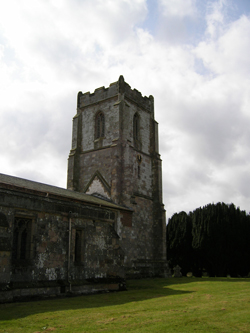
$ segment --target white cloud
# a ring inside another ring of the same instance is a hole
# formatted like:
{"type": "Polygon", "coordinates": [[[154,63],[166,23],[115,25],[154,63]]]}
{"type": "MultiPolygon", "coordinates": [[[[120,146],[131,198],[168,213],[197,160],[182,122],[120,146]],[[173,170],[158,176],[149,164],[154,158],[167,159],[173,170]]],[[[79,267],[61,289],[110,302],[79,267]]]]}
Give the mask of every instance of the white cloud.
{"type": "Polygon", "coordinates": [[[206,67],[207,67],[216,74],[223,74],[239,76],[244,76],[246,69],[249,75],[250,66],[250,60],[248,54],[250,47],[250,21],[248,17],[242,15],[242,17],[228,26],[225,30],[217,39],[201,42],[196,50],[196,55],[202,59],[206,67]]]}
{"type": "Polygon", "coordinates": [[[168,16],[182,17],[181,18],[188,16],[195,16],[197,12],[196,9],[196,0],[159,0],[159,2],[163,10],[163,15],[168,16]]]}
{"type": "Polygon", "coordinates": [[[228,1],[226,0],[217,0],[219,1],[214,1],[208,2],[207,11],[208,11],[206,17],[207,27],[206,32],[210,37],[215,38],[219,35],[217,34],[222,31],[224,27],[225,21],[225,11],[228,5],[228,1]]]}
{"type": "MultiPolygon", "coordinates": [[[[76,106],[76,95],[79,90],[92,92],[99,86],[107,86],[122,74],[130,85],[146,95],[155,95],[155,118],[159,122],[161,151],[163,163],[164,199],[169,216],[175,212],[183,210],[189,211],[213,201],[232,202],[246,210],[250,194],[246,185],[248,181],[250,137],[249,133],[250,87],[249,82],[250,20],[247,15],[230,22],[225,17],[227,2],[214,1],[206,16],[207,28],[197,45],[182,43],[172,26],[169,31],[171,38],[166,32],[166,26],[159,21],[159,28],[165,39],[159,38],[160,34],[152,35],[142,24],[148,13],[147,3],[143,0],[101,0],[69,1],[10,0],[0,4],[0,83],[2,128],[0,134],[0,158],[1,172],[62,186],[66,185],[67,159],[71,142],[71,122],[76,106]],[[172,39],[179,39],[175,44],[172,39]]],[[[162,14],[176,17],[175,23],[181,31],[185,17],[194,18],[198,13],[197,1],[162,1],[160,3],[164,10],[162,14]]]]}

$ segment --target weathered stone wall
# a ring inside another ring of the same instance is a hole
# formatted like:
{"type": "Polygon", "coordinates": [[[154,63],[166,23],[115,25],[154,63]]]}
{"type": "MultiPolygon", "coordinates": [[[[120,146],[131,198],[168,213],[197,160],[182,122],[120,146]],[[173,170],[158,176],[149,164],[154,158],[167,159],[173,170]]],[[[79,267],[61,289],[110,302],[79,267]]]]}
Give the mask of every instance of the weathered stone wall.
{"type": "Polygon", "coordinates": [[[153,244],[152,239],[153,236],[152,231],[152,201],[141,197],[135,197],[133,207],[134,209],[131,227],[127,227],[120,223],[119,222],[118,232],[121,238],[121,242],[126,254],[125,259],[125,265],[127,266],[131,265],[134,260],[141,259],[152,260],[152,248],[153,244]]]}
{"type": "Polygon", "coordinates": [[[113,157],[113,152],[111,148],[104,148],[99,150],[97,155],[96,151],[91,151],[81,155],[80,160],[80,168],[84,171],[81,175],[80,182],[80,187],[82,191],[86,190],[86,187],[89,181],[96,172],[97,171],[99,171],[102,176],[109,185],[111,188],[112,172],[112,166],[110,163],[113,157]]]}
{"type": "MultiPolygon", "coordinates": [[[[76,127],[78,137],[81,137],[81,144],[78,140],[78,149],[71,150],[69,162],[68,187],[74,189],[71,184],[78,182],[77,190],[85,192],[92,191],[90,180],[97,171],[101,174],[110,190],[110,198],[116,203],[129,208],[133,211],[132,218],[118,219],[117,224],[117,232],[121,239],[121,245],[125,253],[125,264],[127,272],[131,275],[145,276],[162,274],[163,263],[159,264],[159,261],[165,262],[165,213],[162,198],[161,160],[158,151],[158,125],[154,119],[154,102],[153,97],[142,97],[141,93],[134,89],[132,90],[121,76],[118,82],[111,84],[109,88],[100,87],[93,94],[87,93],[78,95],[78,106],[77,117],[82,119],[82,127],[76,127]],[[105,118],[105,134],[101,140],[95,140],[95,115],[101,111],[105,118]],[[134,115],[138,116],[139,122],[138,137],[135,142],[134,129],[134,115]],[[139,266],[135,263],[141,262],[139,266]]],[[[73,140],[77,136],[73,132],[73,140]]]]}
{"type": "MultiPolygon", "coordinates": [[[[9,227],[8,216],[8,211],[9,210],[4,207],[0,207],[0,272],[1,276],[0,283],[9,283],[11,269],[10,271],[11,260],[10,256],[11,250],[11,239],[10,234],[11,232],[9,227]]],[[[0,193],[0,197],[1,201],[5,198],[0,193]]]]}
{"type": "Polygon", "coordinates": [[[95,89],[94,93],[87,92],[83,94],[80,91],[78,94],[78,106],[79,108],[84,107],[90,104],[94,104],[100,101],[105,99],[110,98],[117,95],[118,91],[118,87],[117,82],[110,84],[109,88],[102,87],[95,89]]]}
{"type": "Polygon", "coordinates": [[[95,89],[94,93],[87,92],[83,94],[80,91],[78,94],[77,108],[82,108],[97,103],[106,99],[109,99],[119,94],[123,94],[125,93],[128,99],[135,102],[146,110],[151,112],[152,110],[153,99],[151,95],[150,97],[142,96],[141,92],[135,89],[132,90],[130,86],[123,80],[125,79],[121,75],[118,81],[110,84],[109,88],[102,87],[95,89]]]}
{"type": "Polygon", "coordinates": [[[95,117],[98,112],[101,111],[105,114],[105,135],[102,142],[103,147],[111,145],[113,139],[117,139],[119,135],[119,110],[118,105],[114,105],[117,99],[113,98],[107,101],[100,102],[91,106],[84,108],[82,112],[82,150],[85,151],[91,150],[95,148],[94,144],[95,142],[95,117]]]}
{"type": "Polygon", "coordinates": [[[104,290],[108,288],[108,284],[112,285],[111,289],[119,289],[124,282],[124,254],[120,244],[119,237],[115,230],[117,217],[120,215],[119,210],[115,211],[105,210],[105,208],[92,207],[82,203],[58,197],[53,199],[43,194],[43,196],[27,193],[27,189],[22,192],[0,188],[1,199],[0,206],[0,211],[6,218],[7,226],[0,226],[0,301],[10,301],[17,297],[36,295],[40,293],[47,294],[51,293],[60,294],[70,290],[73,284],[75,292],[91,291],[90,284],[94,285],[92,290],[100,290],[102,284],[104,290]],[[15,241],[14,232],[18,218],[28,220],[32,224],[26,237],[27,250],[25,258],[14,256],[15,241]],[[82,235],[80,241],[80,260],[76,258],[76,231],[82,235]],[[92,219],[84,217],[81,212],[86,212],[86,208],[90,214],[100,217],[92,219]],[[96,280],[100,283],[99,287],[95,286],[96,280]]]}
{"type": "Polygon", "coordinates": [[[167,268],[165,236],[166,231],[165,214],[162,197],[161,160],[158,151],[158,125],[154,119],[154,97],[143,97],[139,91],[133,89],[121,78],[107,88],[102,87],[95,90],[93,94],[79,92],[77,102],[77,113],[73,119],[72,146],[68,162],[68,188],[77,192],[55,189],[50,194],[50,186],[17,179],[10,184],[2,174],[0,185],[0,301],[5,301],[38,295],[56,295],[70,291],[77,293],[85,293],[104,290],[118,290],[124,287],[125,270],[127,277],[163,276],[167,268]],[[97,136],[96,116],[100,111],[105,118],[104,134],[97,136]],[[113,202],[108,202],[82,194],[95,192],[113,202]],[[135,137],[135,123],[137,128],[135,137]]]}

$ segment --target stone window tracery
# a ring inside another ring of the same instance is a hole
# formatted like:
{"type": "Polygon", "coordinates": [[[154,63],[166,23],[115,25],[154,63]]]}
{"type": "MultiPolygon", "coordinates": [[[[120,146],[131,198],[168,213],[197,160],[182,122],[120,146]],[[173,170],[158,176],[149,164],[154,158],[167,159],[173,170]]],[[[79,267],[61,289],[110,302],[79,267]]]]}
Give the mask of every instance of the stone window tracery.
{"type": "Polygon", "coordinates": [[[31,237],[32,231],[31,233],[32,225],[32,219],[28,218],[16,217],[15,220],[14,225],[13,244],[12,257],[13,259],[17,259],[26,260],[31,258],[32,257],[31,252],[31,237]]]}

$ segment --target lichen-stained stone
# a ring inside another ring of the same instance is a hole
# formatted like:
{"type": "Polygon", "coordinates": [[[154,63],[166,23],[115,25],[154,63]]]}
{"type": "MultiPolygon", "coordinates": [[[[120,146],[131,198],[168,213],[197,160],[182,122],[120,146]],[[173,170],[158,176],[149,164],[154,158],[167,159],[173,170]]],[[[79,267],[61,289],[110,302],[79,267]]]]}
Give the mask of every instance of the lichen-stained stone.
{"type": "Polygon", "coordinates": [[[79,293],[85,293],[109,290],[109,286],[116,290],[125,289],[124,258],[124,252],[121,247],[120,239],[115,229],[121,211],[130,211],[128,209],[92,196],[18,178],[0,174],[0,195],[2,199],[0,203],[0,211],[4,221],[0,227],[0,302],[7,302],[24,298],[31,298],[36,296],[64,294],[68,292],[79,293]]]}
{"type": "Polygon", "coordinates": [[[140,92],[130,87],[122,76],[107,88],[103,87],[96,89],[94,93],[78,93],[77,102],[77,113],[73,119],[72,145],[68,160],[68,171],[67,190],[60,188],[23,179],[0,174],[0,303],[43,295],[48,296],[70,293],[87,293],[101,291],[125,289],[125,278],[163,276],[169,273],[166,258],[166,236],[165,212],[162,200],[162,180],[161,161],[158,149],[158,125],[154,118],[154,100],[152,96],[143,97],[140,92]]]}
{"type": "Polygon", "coordinates": [[[72,149],[69,154],[68,175],[68,189],[87,193],[98,193],[109,198],[115,203],[130,208],[130,212],[121,213],[116,225],[116,229],[120,239],[121,246],[125,254],[125,266],[127,277],[144,276],[163,276],[166,268],[165,219],[165,212],[162,200],[162,180],[161,161],[158,149],[158,125],[154,118],[154,100],[152,96],[144,97],[136,89],[132,89],[120,75],[119,81],[113,83],[107,88],[103,87],[96,89],[94,93],[78,93],[77,113],[73,120],[72,149]],[[96,116],[101,112],[103,116],[105,126],[102,138],[96,138],[96,116]],[[93,178],[97,172],[105,181],[106,187],[110,191],[105,190],[98,178],[93,178]]]}

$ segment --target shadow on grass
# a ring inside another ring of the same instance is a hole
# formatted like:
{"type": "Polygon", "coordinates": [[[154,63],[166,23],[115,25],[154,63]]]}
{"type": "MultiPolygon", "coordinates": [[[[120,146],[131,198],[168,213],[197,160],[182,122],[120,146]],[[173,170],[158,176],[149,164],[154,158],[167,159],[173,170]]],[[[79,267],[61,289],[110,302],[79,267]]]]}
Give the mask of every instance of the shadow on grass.
{"type": "Polygon", "coordinates": [[[200,282],[204,283],[223,282],[223,283],[230,282],[250,282],[250,279],[211,278],[184,278],[160,279],[129,280],[127,283],[128,287],[128,291],[119,292],[71,297],[51,299],[36,301],[15,303],[1,304],[0,307],[0,320],[11,320],[26,317],[30,315],[60,311],[75,310],[117,306],[131,303],[135,303],[158,298],[194,293],[196,291],[181,290],[175,289],[175,285],[194,283],[200,282]]]}
{"type": "Polygon", "coordinates": [[[192,293],[192,291],[175,290],[166,286],[168,279],[146,279],[144,280],[130,280],[128,283],[128,290],[126,291],[106,293],[91,295],[83,295],[79,296],[50,299],[36,301],[12,303],[0,304],[0,320],[13,320],[36,314],[46,313],[60,311],[75,310],[97,308],[122,305],[132,303],[140,302],[148,300],[176,295],[187,294],[192,293]]]}

